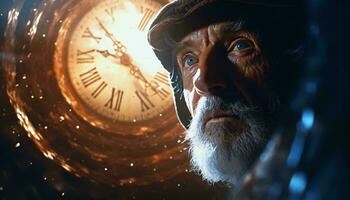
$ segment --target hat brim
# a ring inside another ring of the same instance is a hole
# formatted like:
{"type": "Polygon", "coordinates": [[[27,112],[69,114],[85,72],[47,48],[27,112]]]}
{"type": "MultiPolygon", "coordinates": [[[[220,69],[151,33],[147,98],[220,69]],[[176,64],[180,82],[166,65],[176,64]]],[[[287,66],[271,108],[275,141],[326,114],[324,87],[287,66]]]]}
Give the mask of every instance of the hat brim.
{"type": "Polygon", "coordinates": [[[218,22],[223,21],[242,19],[254,17],[259,18],[263,17],[268,12],[278,12],[284,8],[290,8],[295,6],[295,4],[291,4],[290,1],[272,1],[264,0],[266,1],[248,0],[244,1],[240,0],[199,0],[195,1],[187,1],[190,3],[178,3],[181,1],[176,1],[167,5],[160,11],[158,16],[152,24],[148,34],[148,39],[151,46],[156,50],[162,51],[169,48],[169,43],[180,40],[185,35],[204,26],[218,22]]]}

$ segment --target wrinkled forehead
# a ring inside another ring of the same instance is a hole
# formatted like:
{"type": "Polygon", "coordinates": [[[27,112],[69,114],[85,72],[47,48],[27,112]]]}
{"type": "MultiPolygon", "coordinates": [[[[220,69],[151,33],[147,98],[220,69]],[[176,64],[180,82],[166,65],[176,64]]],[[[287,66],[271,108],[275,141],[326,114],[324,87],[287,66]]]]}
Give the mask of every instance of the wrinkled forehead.
{"type": "Polygon", "coordinates": [[[185,44],[189,42],[206,42],[204,43],[215,42],[212,40],[218,40],[223,39],[229,36],[231,36],[243,30],[243,23],[242,21],[234,22],[230,21],[227,21],[223,22],[219,22],[212,24],[210,24],[197,30],[195,30],[189,33],[184,35],[184,37],[178,42],[181,44],[185,44]]]}

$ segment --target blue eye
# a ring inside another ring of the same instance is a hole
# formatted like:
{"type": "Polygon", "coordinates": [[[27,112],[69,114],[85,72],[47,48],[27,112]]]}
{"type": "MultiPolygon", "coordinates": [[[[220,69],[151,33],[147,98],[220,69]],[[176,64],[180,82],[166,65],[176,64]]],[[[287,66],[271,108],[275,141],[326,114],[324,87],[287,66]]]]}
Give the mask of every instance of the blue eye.
{"type": "Polygon", "coordinates": [[[183,60],[184,65],[185,67],[189,67],[197,63],[198,61],[199,60],[195,57],[191,55],[186,55],[183,60]]]}
{"type": "Polygon", "coordinates": [[[236,42],[235,42],[234,46],[233,51],[240,51],[251,48],[252,46],[250,42],[246,40],[240,40],[236,42]]]}

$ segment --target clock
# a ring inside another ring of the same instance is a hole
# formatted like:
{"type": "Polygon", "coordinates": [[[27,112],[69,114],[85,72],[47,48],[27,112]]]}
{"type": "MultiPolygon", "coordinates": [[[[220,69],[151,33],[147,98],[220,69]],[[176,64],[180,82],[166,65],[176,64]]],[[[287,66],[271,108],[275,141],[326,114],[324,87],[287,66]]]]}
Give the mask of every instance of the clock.
{"type": "Polygon", "coordinates": [[[172,96],[168,81],[168,74],[154,55],[152,50],[147,41],[147,31],[150,23],[158,10],[166,3],[154,0],[104,0],[102,1],[82,1],[80,7],[84,9],[72,16],[72,20],[66,21],[59,32],[55,43],[54,68],[59,87],[64,97],[76,113],[93,126],[112,132],[132,134],[140,134],[157,129],[168,123],[175,120],[173,109],[172,96]]]}
{"type": "Polygon", "coordinates": [[[177,121],[173,106],[167,75],[155,57],[147,42],[146,31],[157,11],[167,2],[160,0],[54,0],[34,3],[26,1],[14,8],[7,24],[4,48],[5,55],[20,55],[3,61],[8,96],[20,123],[29,137],[44,156],[60,165],[67,171],[78,177],[85,177],[95,182],[114,186],[133,185],[142,185],[164,181],[189,171],[187,145],[184,138],[183,129],[177,121]]]}

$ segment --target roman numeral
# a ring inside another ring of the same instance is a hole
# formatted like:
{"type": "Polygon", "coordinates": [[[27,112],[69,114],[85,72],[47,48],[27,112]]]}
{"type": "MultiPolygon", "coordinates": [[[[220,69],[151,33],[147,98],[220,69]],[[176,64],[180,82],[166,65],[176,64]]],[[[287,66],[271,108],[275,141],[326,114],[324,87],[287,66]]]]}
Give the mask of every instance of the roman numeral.
{"type": "Polygon", "coordinates": [[[149,99],[147,94],[141,91],[135,91],[135,92],[137,96],[140,101],[141,107],[141,112],[143,112],[150,109],[150,108],[155,106],[154,105],[150,100],[151,99],[149,99]]]}
{"type": "Polygon", "coordinates": [[[91,95],[95,98],[106,88],[107,85],[108,84],[103,81],[104,82],[100,83],[100,85],[95,89],[91,95]]]}
{"type": "Polygon", "coordinates": [[[93,63],[94,61],[94,56],[90,54],[96,51],[94,50],[83,51],[77,50],[77,62],[78,64],[89,63],[93,63]]]}
{"type": "Polygon", "coordinates": [[[169,84],[168,77],[167,75],[163,73],[157,72],[155,76],[154,75],[154,80],[158,81],[159,82],[163,83],[168,86],[169,84]]]}
{"type": "Polygon", "coordinates": [[[152,18],[155,13],[151,9],[147,8],[146,8],[144,12],[140,22],[139,23],[138,28],[140,31],[144,31],[145,28],[149,22],[152,18]]]}
{"type": "Polygon", "coordinates": [[[85,88],[96,82],[100,80],[101,78],[96,69],[96,67],[95,67],[90,70],[81,74],[80,75],[81,80],[85,88]]]}
{"type": "Polygon", "coordinates": [[[118,90],[117,93],[115,88],[112,88],[112,90],[111,95],[109,99],[104,106],[114,110],[116,111],[120,111],[121,104],[123,97],[124,92],[122,90],[118,90]],[[114,108],[113,106],[114,104],[114,108]]]}
{"type": "Polygon", "coordinates": [[[156,93],[161,99],[162,100],[163,100],[168,96],[170,95],[170,92],[161,87],[158,87],[156,91],[156,93]]]}
{"type": "Polygon", "coordinates": [[[170,92],[165,89],[159,85],[158,81],[155,79],[153,79],[150,83],[150,84],[146,86],[145,91],[146,89],[146,93],[147,91],[152,92],[152,96],[156,94],[157,95],[162,99],[160,100],[164,100],[169,94],[170,96],[170,92]],[[150,90],[152,91],[149,91],[150,90]]]}
{"type": "Polygon", "coordinates": [[[98,37],[94,35],[93,34],[90,29],[90,28],[87,27],[84,31],[82,35],[80,36],[83,38],[89,38],[94,39],[98,44],[102,38],[100,37],[98,37]]]}
{"type": "Polygon", "coordinates": [[[107,9],[105,9],[105,12],[111,17],[113,22],[115,22],[115,18],[114,14],[115,10],[115,7],[111,7],[107,9]]]}

